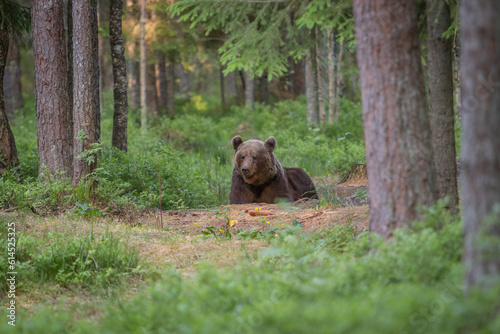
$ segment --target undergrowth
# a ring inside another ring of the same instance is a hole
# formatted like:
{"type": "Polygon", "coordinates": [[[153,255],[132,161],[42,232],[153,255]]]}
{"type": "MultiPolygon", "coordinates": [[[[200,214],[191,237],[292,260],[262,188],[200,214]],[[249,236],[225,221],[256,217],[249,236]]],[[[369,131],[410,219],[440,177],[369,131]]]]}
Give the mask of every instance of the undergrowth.
{"type": "Polygon", "coordinates": [[[207,263],[200,265],[196,275],[188,280],[173,269],[167,270],[160,281],[143,289],[130,300],[121,299],[101,308],[102,316],[95,320],[76,320],[69,311],[60,310],[54,313],[53,307],[44,307],[30,318],[21,317],[14,330],[25,333],[37,332],[56,333],[64,322],[67,332],[88,333],[119,333],[139,331],[143,333],[173,332],[178,333],[367,333],[497,333],[500,329],[500,323],[496,311],[500,306],[497,296],[499,291],[484,293],[476,290],[465,296],[461,285],[463,270],[461,260],[463,242],[461,222],[442,209],[429,213],[424,221],[415,223],[409,228],[397,230],[391,240],[385,242],[377,235],[365,232],[358,235],[351,226],[338,226],[324,233],[302,233],[299,226],[283,230],[277,238],[270,239],[270,246],[257,253],[250,253],[243,248],[241,257],[233,268],[217,268],[207,263]],[[50,316],[53,321],[45,321],[50,316]]]}

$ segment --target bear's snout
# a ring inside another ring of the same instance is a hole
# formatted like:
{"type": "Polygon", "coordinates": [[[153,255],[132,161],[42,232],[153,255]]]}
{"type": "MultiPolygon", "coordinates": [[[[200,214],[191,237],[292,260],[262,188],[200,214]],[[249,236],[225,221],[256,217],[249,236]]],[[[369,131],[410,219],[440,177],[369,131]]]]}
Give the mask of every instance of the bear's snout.
{"type": "Polygon", "coordinates": [[[249,168],[245,166],[241,168],[243,174],[248,174],[249,172],[249,168]]]}

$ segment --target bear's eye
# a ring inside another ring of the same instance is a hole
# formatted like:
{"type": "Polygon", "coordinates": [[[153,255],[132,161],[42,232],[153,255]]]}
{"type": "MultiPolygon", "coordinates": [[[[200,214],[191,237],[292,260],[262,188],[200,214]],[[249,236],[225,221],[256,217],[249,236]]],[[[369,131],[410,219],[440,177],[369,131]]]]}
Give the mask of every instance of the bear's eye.
{"type": "Polygon", "coordinates": [[[239,159],[244,160],[245,158],[245,156],[241,156],[241,158],[239,159]]]}
{"type": "Polygon", "coordinates": [[[255,156],[252,157],[253,161],[257,161],[257,157],[255,156]]]}

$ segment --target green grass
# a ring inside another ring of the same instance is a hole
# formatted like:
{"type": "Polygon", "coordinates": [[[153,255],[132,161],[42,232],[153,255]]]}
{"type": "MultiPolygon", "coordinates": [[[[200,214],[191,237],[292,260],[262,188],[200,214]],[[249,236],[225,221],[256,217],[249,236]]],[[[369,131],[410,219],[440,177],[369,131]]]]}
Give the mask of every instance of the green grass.
{"type": "Polygon", "coordinates": [[[242,249],[240,260],[231,268],[217,268],[208,263],[199,266],[196,275],[189,279],[182,278],[179,272],[172,269],[166,271],[158,282],[144,288],[130,299],[121,298],[110,301],[96,310],[100,315],[91,321],[72,316],[79,311],[40,307],[33,316],[20,316],[14,331],[22,333],[59,333],[63,323],[67,333],[122,333],[129,332],[152,333],[170,332],[181,333],[334,333],[342,332],[357,333],[494,333],[500,331],[500,323],[496,310],[500,307],[497,290],[486,292],[474,291],[469,295],[464,294],[462,288],[463,267],[461,261],[463,243],[461,222],[439,208],[428,212],[425,222],[414,224],[412,228],[398,230],[388,243],[376,235],[368,233],[357,234],[350,226],[338,226],[324,233],[302,233],[299,227],[288,227],[270,242],[270,246],[257,253],[250,253],[242,249]]]}
{"type": "Polygon", "coordinates": [[[139,111],[129,110],[128,134],[129,152],[125,154],[110,147],[112,129],[113,109],[111,92],[105,92],[101,120],[102,150],[98,160],[98,168],[88,182],[73,188],[69,180],[38,174],[38,159],[36,145],[36,122],[34,101],[28,99],[23,109],[16,112],[16,118],[12,126],[18,149],[20,165],[17,169],[3,174],[0,178],[0,208],[16,207],[21,210],[35,209],[42,214],[52,214],[80,203],[104,203],[118,210],[131,204],[139,208],[160,207],[164,209],[175,209],[209,207],[228,204],[231,178],[233,149],[230,144],[231,138],[238,133],[246,139],[255,136],[265,139],[269,136],[274,136],[278,142],[276,154],[284,166],[304,168],[311,176],[346,173],[352,164],[364,162],[364,154],[360,105],[342,99],[339,121],[322,129],[309,127],[306,123],[306,106],[304,98],[294,101],[284,101],[268,106],[257,104],[253,112],[235,105],[222,110],[215,100],[197,95],[187,99],[177,101],[175,119],[160,117],[149,121],[147,134],[140,133],[139,111]]]}

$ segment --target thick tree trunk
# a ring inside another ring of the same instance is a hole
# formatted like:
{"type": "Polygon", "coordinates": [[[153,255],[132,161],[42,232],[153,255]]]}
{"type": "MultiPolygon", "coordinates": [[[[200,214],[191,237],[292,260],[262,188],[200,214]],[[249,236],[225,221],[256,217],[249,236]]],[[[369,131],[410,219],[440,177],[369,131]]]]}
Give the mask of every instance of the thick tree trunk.
{"type": "Polygon", "coordinates": [[[93,90],[93,99],[95,106],[95,130],[96,132],[95,141],[100,143],[101,135],[101,97],[100,93],[102,89],[100,85],[100,75],[99,52],[99,35],[98,16],[97,7],[95,3],[91,3],[91,32],[92,36],[93,56],[93,60],[92,64],[94,65],[93,72],[94,77],[93,79],[94,83],[93,90]]]}
{"type": "Polygon", "coordinates": [[[113,87],[114,105],[112,143],[113,146],[125,152],[127,151],[127,133],[128,111],[127,88],[127,78],[124,43],[122,31],[122,22],[123,0],[110,0],[110,19],[109,23],[110,35],[110,43],[113,71],[113,87]]]}
{"type": "Polygon", "coordinates": [[[454,124],[455,120],[453,106],[454,102],[451,40],[443,38],[442,34],[450,27],[450,13],[448,5],[442,1],[427,0],[427,38],[428,62],[429,112],[432,140],[432,144],[438,193],[440,198],[448,197],[451,212],[456,213],[458,205],[458,197],[456,167],[456,154],[454,124]]]}
{"type": "Polygon", "coordinates": [[[318,116],[317,89],[316,83],[317,83],[313,69],[313,65],[312,56],[307,56],[305,60],[305,87],[306,91],[307,113],[307,124],[318,125],[319,121],[318,116]]]}
{"type": "Polygon", "coordinates": [[[324,100],[324,90],[322,77],[322,73],[321,66],[322,68],[321,59],[321,34],[317,25],[315,31],[316,65],[316,70],[318,102],[319,122],[322,127],[325,123],[325,117],[326,119],[324,100]]]}
{"type": "Polygon", "coordinates": [[[146,46],[146,33],[145,29],[146,21],[146,0],[141,0],[140,19],[140,94],[141,116],[141,130],[142,134],[145,134],[147,130],[147,106],[146,102],[147,94],[147,79],[146,46]]]}
{"type": "Polygon", "coordinates": [[[168,92],[167,83],[166,62],[165,53],[162,51],[156,51],[158,60],[157,66],[158,72],[157,70],[158,78],[158,99],[159,109],[164,111],[167,110],[167,103],[168,99],[167,98],[168,92]]]}
{"type": "Polygon", "coordinates": [[[7,58],[4,76],[4,89],[5,107],[7,115],[11,121],[14,117],[14,111],[23,107],[23,103],[21,79],[20,51],[16,41],[12,38],[10,38],[10,43],[7,58]]]}
{"type": "Polygon", "coordinates": [[[254,77],[250,73],[245,71],[244,75],[245,83],[245,106],[250,109],[253,109],[254,103],[254,77]]]}
{"type": "Polygon", "coordinates": [[[86,159],[81,156],[85,151],[91,149],[91,144],[98,142],[97,120],[99,101],[99,94],[95,87],[99,84],[98,69],[98,54],[96,51],[96,46],[98,42],[96,33],[97,11],[88,0],[73,0],[73,77],[74,83],[73,98],[74,116],[73,121],[75,138],[73,142],[73,184],[76,185],[86,178],[95,168],[96,164],[96,156],[93,157],[93,162],[89,163],[86,159]]]}
{"type": "Polygon", "coordinates": [[[500,56],[500,3],[496,0],[479,0],[474,2],[468,1],[460,1],[462,61],[461,66],[463,126],[462,164],[464,173],[462,186],[465,229],[465,250],[464,257],[466,269],[465,283],[468,290],[477,284],[485,288],[497,286],[500,281],[500,139],[499,133],[500,125],[500,67],[498,63],[500,56]]]}
{"type": "Polygon", "coordinates": [[[167,77],[167,113],[168,117],[172,118],[175,114],[175,78],[174,65],[174,61],[173,57],[171,57],[166,65],[167,77]]]}
{"type": "Polygon", "coordinates": [[[158,107],[158,95],[156,81],[156,71],[155,64],[153,63],[148,65],[146,70],[147,74],[146,82],[147,94],[146,92],[148,114],[154,117],[157,115],[158,107]]]}
{"type": "Polygon", "coordinates": [[[418,35],[416,6],[414,2],[403,2],[395,0],[376,0],[372,1],[354,0],[354,15],[356,28],[357,56],[360,71],[369,195],[370,203],[370,229],[386,237],[390,237],[394,229],[408,224],[419,218],[419,207],[434,204],[436,196],[435,177],[430,136],[430,128],[426,110],[424,78],[422,73],[418,35]]]}
{"type": "Polygon", "coordinates": [[[34,65],[35,70],[36,102],[39,168],[41,173],[45,165],[49,174],[54,174],[59,171],[66,172],[65,177],[73,176],[71,141],[73,137],[72,124],[72,113],[68,90],[68,74],[63,16],[63,1],[56,1],[48,2],[44,0],[32,0],[31,5],[33,43],[34,65]]]}
{"type": "MultiPolygon", "coordinates": [[[[71,148],[71,153],[73,150],[73,31],[72,8],[72,0],[63,0],[63,8],[65,40],[66,53],[67,57],[67,66],[68,86],[67,90],[68,92],[69,106],[70,112],[68,116],[71,129],[71,140],[69,140],[71,148]]],[[[73,162],[71,159],[71,165],[73,162]]],[[[72,173],[71,175],[68,177],[72,177],[72,173]]]]}
{"type": "Polygon", "coordinates": [[[9,47],[9,35],[5,27],[4,28],[0,27],[0,176],[4,170],[9,169],[18,165],[18,160],[17,151],[14,139],[14,137],[10,128],[5,108],[4,97],[4,88],[3,86],[4,72],[7,59],[7,55],[9,47]]]}
{"type": "Polygon", "coordinates": [[[335,77],[335,45],[336,45],[335,41],[335,37],[333,28],[331,28],[328,33],[328,77],[329,81],[328,100],[329,104],[328,115],[328,121],[330,124],[337,120],[338,120],[338,116],[335,111],[335,82],[336,84],[335,77]]]}

